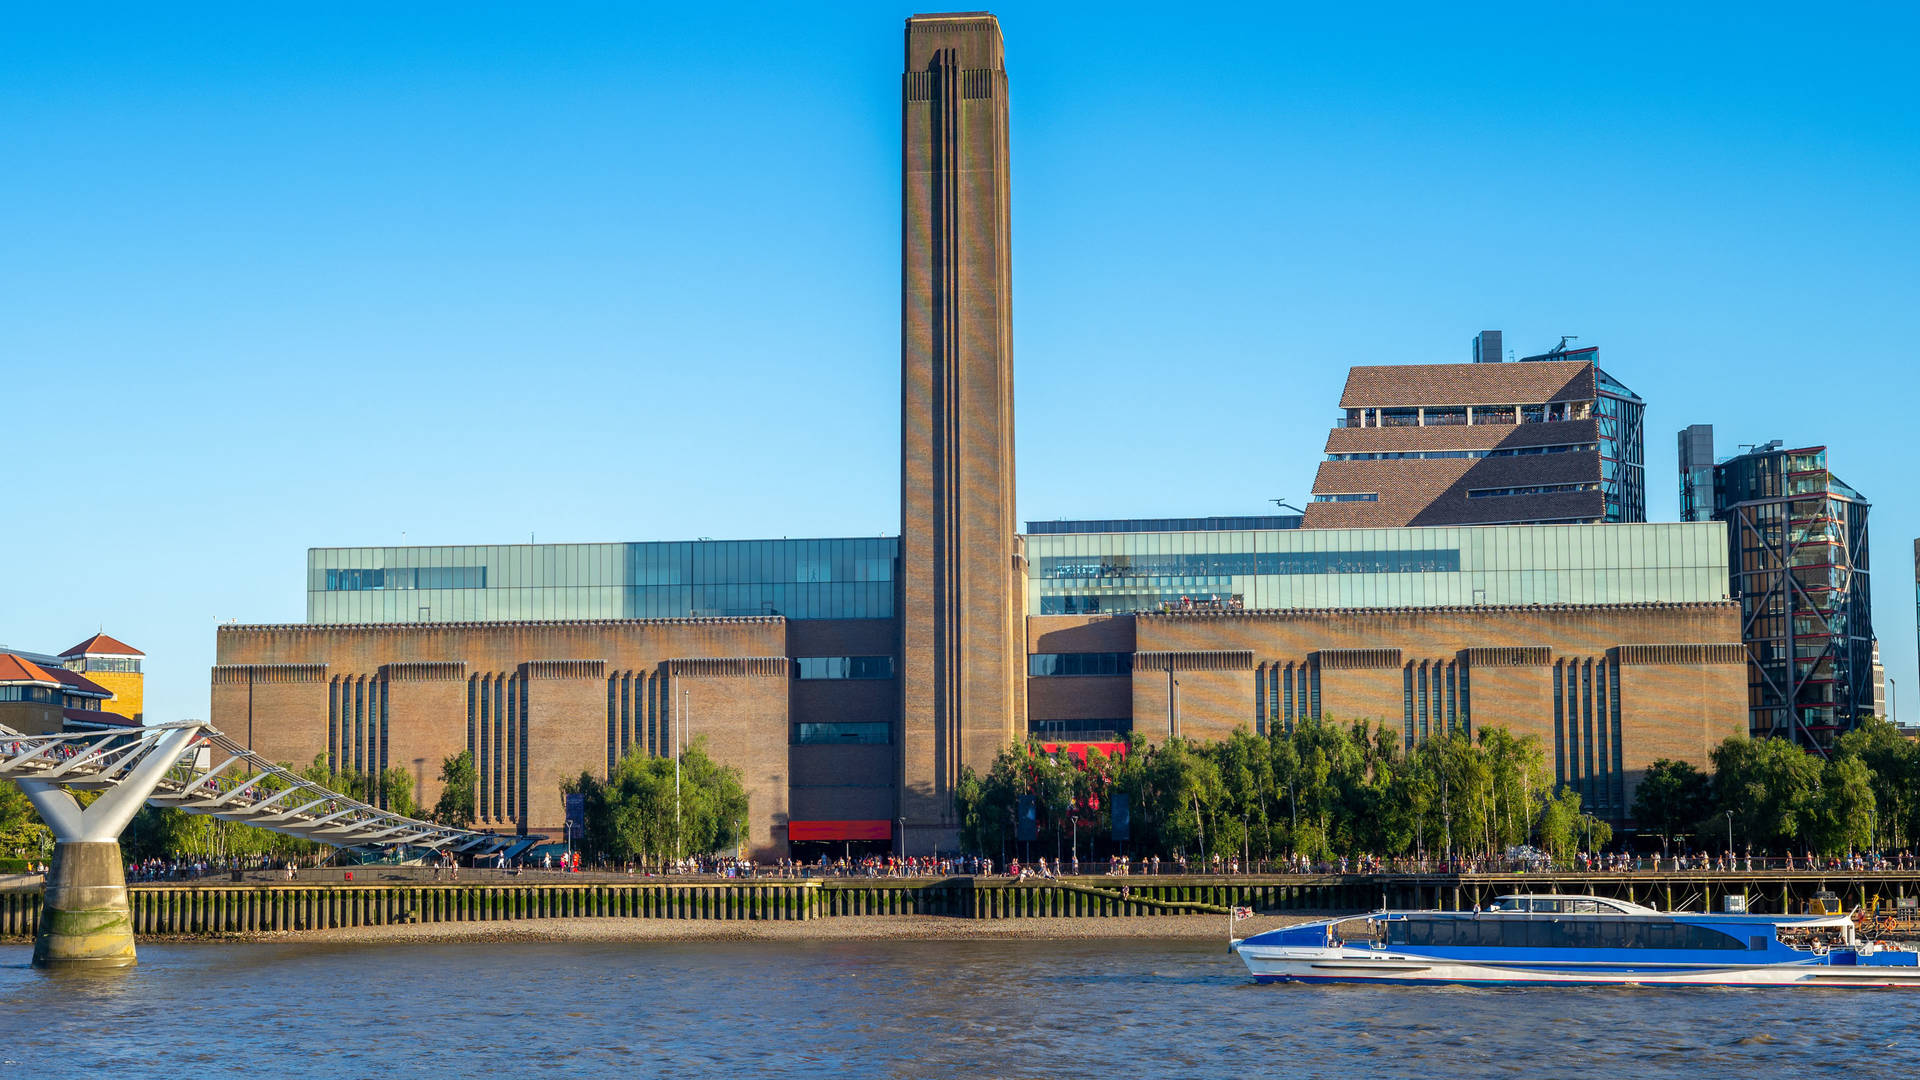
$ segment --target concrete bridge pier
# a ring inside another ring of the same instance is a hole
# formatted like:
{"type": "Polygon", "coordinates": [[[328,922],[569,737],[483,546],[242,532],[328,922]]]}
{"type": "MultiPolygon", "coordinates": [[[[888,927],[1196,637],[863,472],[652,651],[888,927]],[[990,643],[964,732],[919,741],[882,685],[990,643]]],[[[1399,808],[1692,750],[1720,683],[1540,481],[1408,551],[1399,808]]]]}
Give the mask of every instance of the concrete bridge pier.
{"type": "Polygon", "coordinates": [[[121,849],[117,841],[101,842],[56,842],[51,868],[46,880],[43,905],[31,963],[37,967],[121,967],[134,965],[136,956],[121,849]]]}
{"type": "Polygon", "coordinates": [[[136,956],[119,836],[146,798],[198,736],[197,729],[185,728],[169,733],[119,777],[117,782],[84,810],[57,779],[19,779],[20,786],[55,836],[55,851],[47,880],[32,962],[38,968],[114,968],[134,965],[136,956]]]}

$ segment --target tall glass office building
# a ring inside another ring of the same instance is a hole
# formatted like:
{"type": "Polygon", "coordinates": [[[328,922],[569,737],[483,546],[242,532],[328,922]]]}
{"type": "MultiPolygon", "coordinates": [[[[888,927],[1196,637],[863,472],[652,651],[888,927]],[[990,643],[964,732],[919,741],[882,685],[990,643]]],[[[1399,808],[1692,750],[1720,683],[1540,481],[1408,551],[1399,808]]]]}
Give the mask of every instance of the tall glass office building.
{"type": "Polygon", "coordinates": [[[1156,532],[1062,533],[1026,537],[1030,565],[1029,614],[1135,612],[1200,607],[1259,609],[1720,601],[1728,592],[1726,531],[1723,523],[1706,523],[1156,532]]]}
{"type": "Polygon", "coordinates": [[[781,615],[791,619],[892,618],[894,603],[893,567],[898,551],[897,537],[869,538],[309,549],[307,623],[329,624],[743,616],[781,615]]]}

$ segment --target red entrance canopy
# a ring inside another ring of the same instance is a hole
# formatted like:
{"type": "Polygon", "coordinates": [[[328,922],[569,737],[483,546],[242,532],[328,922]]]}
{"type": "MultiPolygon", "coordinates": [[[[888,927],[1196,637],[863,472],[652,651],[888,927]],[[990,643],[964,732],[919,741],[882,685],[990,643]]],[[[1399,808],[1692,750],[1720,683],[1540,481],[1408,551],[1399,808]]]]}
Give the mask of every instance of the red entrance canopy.
{"type": "Polygon", "coordinates": [[[892,822],[886,819],[872,820],[815,820],[811,821],[791,820],[788,825],[788,839],[793,842],[810,841],[892,840],[892,822]]]}

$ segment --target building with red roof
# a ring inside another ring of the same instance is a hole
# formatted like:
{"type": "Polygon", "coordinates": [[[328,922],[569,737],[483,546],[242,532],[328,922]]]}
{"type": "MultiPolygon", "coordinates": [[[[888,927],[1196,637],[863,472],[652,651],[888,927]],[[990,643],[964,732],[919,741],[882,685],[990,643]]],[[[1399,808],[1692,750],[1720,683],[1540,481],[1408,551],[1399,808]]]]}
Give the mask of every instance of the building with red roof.
{"type": "Polygon", "coordinates": [[[101,632],[57,656],[0,647],[0,724],[17,732],[39,734],[56,732],[71,726],[125,726],[143,723],[141,652],[101,632]]]}

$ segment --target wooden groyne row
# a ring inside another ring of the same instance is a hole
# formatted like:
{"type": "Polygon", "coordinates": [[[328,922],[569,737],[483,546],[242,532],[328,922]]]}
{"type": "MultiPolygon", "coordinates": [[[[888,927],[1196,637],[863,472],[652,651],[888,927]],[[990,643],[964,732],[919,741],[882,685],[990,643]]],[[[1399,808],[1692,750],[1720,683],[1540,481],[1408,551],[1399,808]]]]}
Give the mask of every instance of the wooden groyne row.
{"type": "MultiPolygon", "coordinates": [[[[1754,911],[1795,911],[1818,891],[1834,891],[1847,906],[1920,894],[1920,875],[1803,875],[1733,879],[1695,875],[1493,875],[1092,878],[1015,881],[982,878],[770,880],[699,882],[639,882],[339,884],[164,884],[135,886],[129,890],[131,920],[137,935],[192,935],[286,931],[415,923],[489,922],[573,918],[800,921],[841,917],[927,915],[970,919],[1131,917],[1169,914],[1223,915],[1235,905],[1266,913],[1369,910],[1380,906],[1465,908],[1508,892],[1599,893],[1670,909],[1709,910],[1728,895],[1740,895],[1754,911]]],[[[32,937],[43,901],[39,887],[0,891],[0,938],[32,937]]]]}
{"type": "MultiPolygon", "coordinates": [[[[136,935],[188,935],[290,931],[416,923],[488,922],[594,917],[720,920],[796,920],[814,917],[813,887],[803,884],[743,884],[723,886],[681,885],[535,885],[513,886],[410,885],[222,886],[145,886],[129,889],[130,918],[136,935]]],[[[0,937],[32,936],[42,899],[38,889],[7,893],[0,905],[0,937]]]]}
{"type": "MultiPolygon", "coordinates": [[[[488,922],[592,917],[703,920],[808,920],[839,917],[929,915],[976,919],[1130,917],[1175,914],[1223,914],[1234,904],[1259,906],[1264,910],[1304,909],[1319,901],[1324,889],[1260,883],[1123,885],[1051,881],[1018,883],[961,879],[913,880],[884,879],[693,884],[365,885],[143,885],[129,889],[130,918],[137,936],[273,932],[415,923],[488,922]]],[[[0,892],[0,938],[32,937],[43,901],[39,888],[0,892]]]]}

